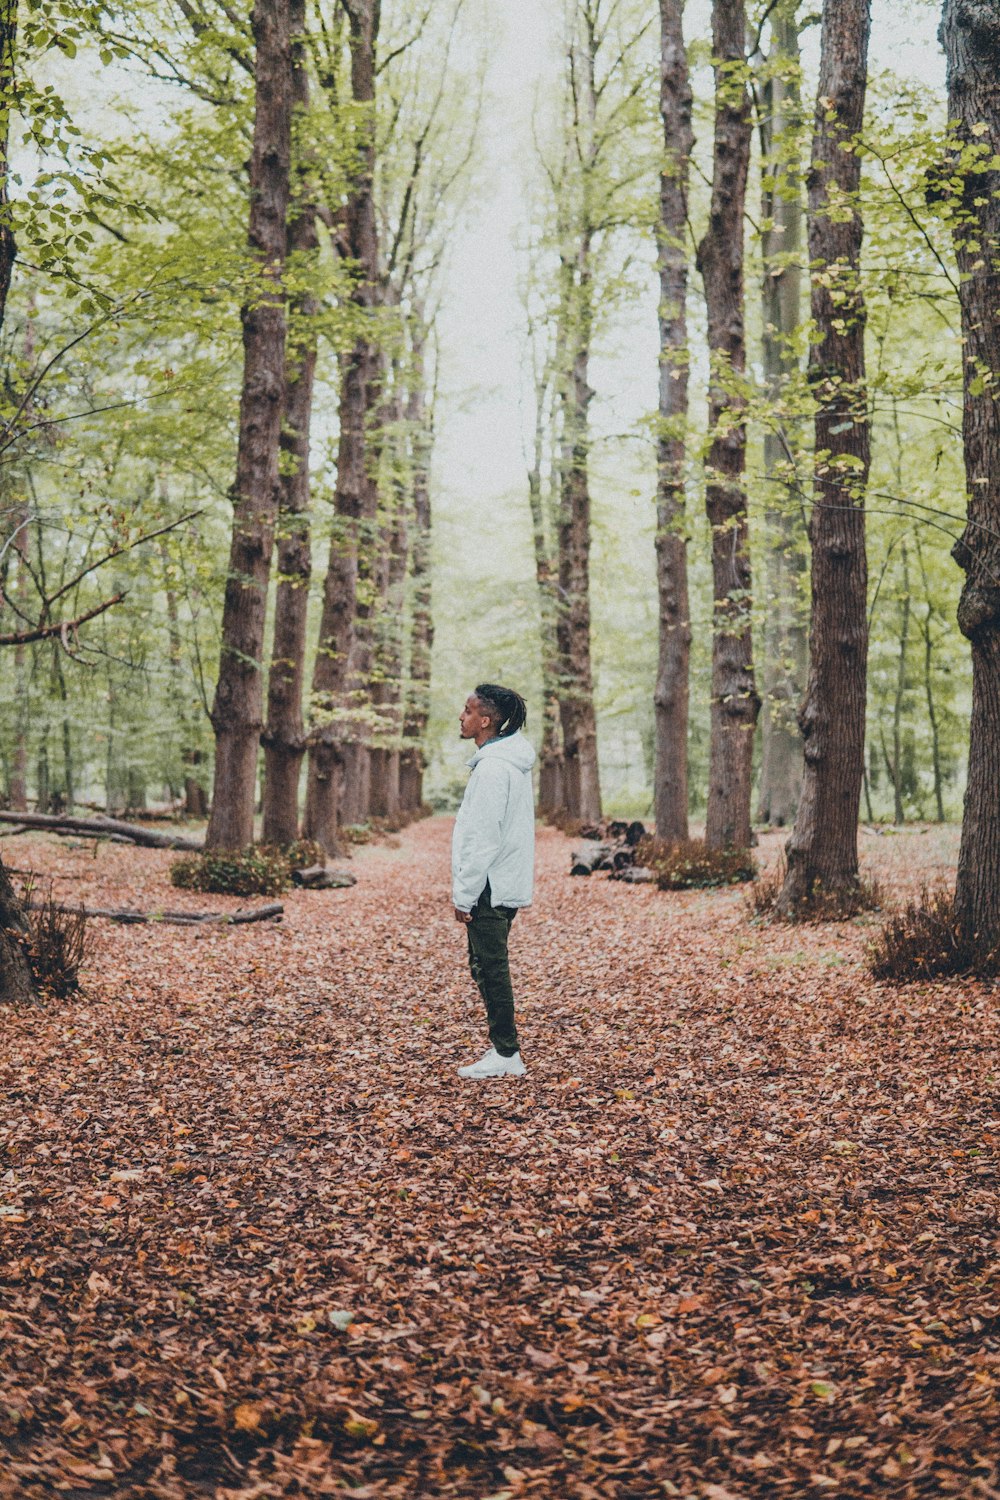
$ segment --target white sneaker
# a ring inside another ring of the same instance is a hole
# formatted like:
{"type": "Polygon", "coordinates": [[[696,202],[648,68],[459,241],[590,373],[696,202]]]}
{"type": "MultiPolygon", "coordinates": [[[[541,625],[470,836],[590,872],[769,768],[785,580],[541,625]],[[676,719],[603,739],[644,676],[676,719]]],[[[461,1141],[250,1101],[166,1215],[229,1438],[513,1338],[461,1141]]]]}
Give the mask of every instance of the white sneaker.
{"type": "Polygon", "coordinates": [[[510,1057],[501,1057],[492,1046],[477,1062],[458,1069],[458,1077],[473,1079],[482,1079],[509,1076],[520,1076],[525,1074],[526,1070],[519,1052],[510,1057]]]}

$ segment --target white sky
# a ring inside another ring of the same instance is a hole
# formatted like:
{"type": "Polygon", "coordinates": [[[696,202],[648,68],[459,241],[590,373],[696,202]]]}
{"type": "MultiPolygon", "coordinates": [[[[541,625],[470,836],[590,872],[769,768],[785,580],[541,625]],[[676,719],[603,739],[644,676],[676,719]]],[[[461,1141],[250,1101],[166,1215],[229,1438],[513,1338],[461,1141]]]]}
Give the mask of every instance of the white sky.
{"type": "MultiPolygon", "coordinates": [[[[533,573],[522,438],[522,389],[523,317],[518,295],[518,245],[523,243],[534,168],[532,118],[536,98],[558,80],[562,0],[471,0],[496,34],[487,81],[488,95],[481,135],[482,173],[452,244],[439,329],[442,358],[442,381],[435,454],[435,518],[437,559],[461,559],[467,600],[501,566],[530,594],[533,573]]],[[[603,351],[594,361],[591,378],[599,394],[592,411],[595,425],[622,433],[655,409],[657,373],[656,287],[651,277],[648,297],[622,329],[618,350],[603,351]]],[[[944,87],[944,62],[935,37],[940,8],[936,0],[873,0],[872,72],[888,68],[939,93],[944,87]]],[[[499,678],[504,666],[470,627],[468,609],[438,612],[434,662],[437,754],[440,769],[461,764],[459,747],[451,743],[450,689],[456,694],[479,671],[499,678]]],[[[614,473],[601,475],[595,485],[595,529],[618,530],[631,546],[635,573],[648,575],[651,609],[655,603],[653,561],[649,530],[650,496],[633,497],[635,452],[616,486],[614,473]]],[[[684,29],[688,40],[711,37],[710,0],[688,0],[684,29]]],[[[819,26],[803,39],[806,68],[813,75],[818,61],[819,26]]],[[[600,748],[605,762],[620,750],[611,725],[600,748]]],[[[636,747],[623,751],[635,764],[636,747]]],[[[700,399],[693,381],[692,402],[700,399]]]]}

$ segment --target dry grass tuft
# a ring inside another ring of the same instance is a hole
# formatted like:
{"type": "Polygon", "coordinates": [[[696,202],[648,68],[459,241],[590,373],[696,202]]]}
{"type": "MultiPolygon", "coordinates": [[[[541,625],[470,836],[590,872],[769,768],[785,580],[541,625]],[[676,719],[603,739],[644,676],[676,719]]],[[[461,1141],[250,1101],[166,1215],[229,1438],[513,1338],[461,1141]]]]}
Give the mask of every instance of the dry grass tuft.
{"type": "MultiPolygon", "coordinates": [[[[800,923],[817,923],[845,921],[867,912],[880,911],[887,905],[885,888],[877,878],[866,873],[860,876],[856,885],[847,890],[825,891],[819,886],[815,887],[809,900],[798,905],[791,914],[779,919],[800,923]]],[[[779,920],[777,905],[785,880],[787,865],[783,855],[775,865],[758,876],[745,896],[746,914],[753,920],[779,920]]]]}
{"type": "Polygon", "coordinates": [[[867,951],[868,967],[875,978],[900,983],[948,977],[996,978],[1000,973],[1000,948],[987,946],[973,936],[965,934],[956,916],[953,892],[944,887],[925,889],[888,918],[867,951]]]}

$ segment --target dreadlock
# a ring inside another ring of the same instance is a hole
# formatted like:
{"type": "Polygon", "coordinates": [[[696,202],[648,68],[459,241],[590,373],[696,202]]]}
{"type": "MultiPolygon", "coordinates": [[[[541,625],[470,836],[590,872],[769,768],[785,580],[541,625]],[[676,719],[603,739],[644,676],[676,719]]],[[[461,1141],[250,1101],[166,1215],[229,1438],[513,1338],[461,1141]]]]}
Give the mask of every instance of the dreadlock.
{"type": "Polygon", "coordinates": [[[474,695],[482,711],[489,716],[496,730],[497,737],[504,738],[511,736],[523,727],[527,720],[527,707],[524,699],[516,692],[496,684],[484,683],[475,688],[474,695]]]}

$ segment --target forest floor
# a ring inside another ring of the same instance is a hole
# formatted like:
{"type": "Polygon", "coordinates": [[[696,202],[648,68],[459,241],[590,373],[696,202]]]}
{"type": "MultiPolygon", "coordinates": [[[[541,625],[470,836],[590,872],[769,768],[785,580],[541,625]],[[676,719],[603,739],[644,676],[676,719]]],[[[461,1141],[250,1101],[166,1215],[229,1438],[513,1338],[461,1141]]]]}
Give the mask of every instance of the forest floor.
{"type": "MultiPolygon", "coordinates": [[[[568,840],[541,832],[538,902],[512,929],[526,1078],[463,1084],[454,1071],[484,1048],[482,1017],[448,899],[448,820],[436,818],[356,855],[354,889],[290,894],[283,924],[204,930],[95,924],[81,997],[0,1018],[0,1496],[202,1497],[568,1497],[996,1497],[1000,1491],[997,1439],[1000,1329],[996,1152],[1000,1139],[997,994],[973,984],[876,985],[863,969],[866,922],[792,930],[748,924],[739,891],[673,894],[568,875],[568,840]]],[[[6,857],[54,873],[60,895],[153,908],[250,904],[171,891],[168,854],[19,837],[6,857]]],[[[953,829],[861,836],[866,863],[897,890],[947,873],[955,854],[953,829]]]]}

